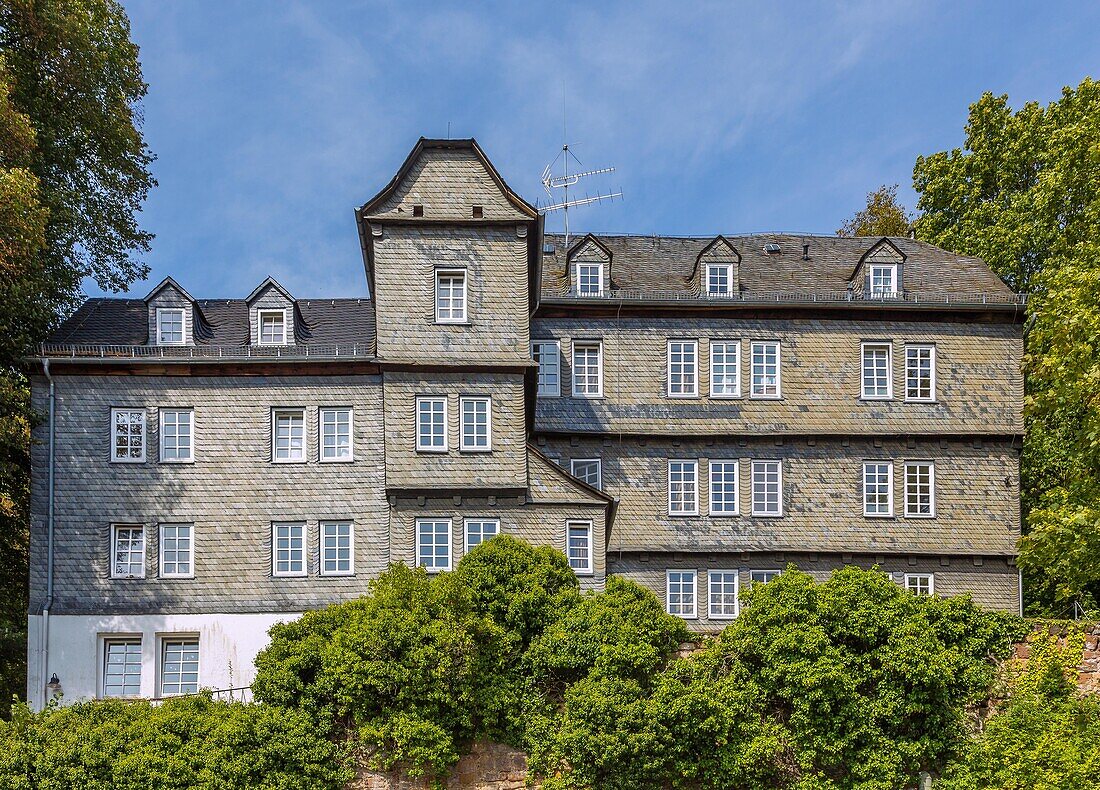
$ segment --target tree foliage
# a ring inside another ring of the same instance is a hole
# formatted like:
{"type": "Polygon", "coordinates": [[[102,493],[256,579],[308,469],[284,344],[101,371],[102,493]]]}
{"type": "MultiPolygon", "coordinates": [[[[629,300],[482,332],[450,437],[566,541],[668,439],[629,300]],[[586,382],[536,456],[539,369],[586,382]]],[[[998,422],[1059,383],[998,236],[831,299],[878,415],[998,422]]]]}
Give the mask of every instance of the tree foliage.
{"type": "Polygon", "coordinates": [[[876,190],[868,194],[866,206],[852,217],[845,221],[837,231],[837,236],[846,237],[872,236],[877,237],[889,236],[903,237],[908,235],[912,224],[912,218],[897,199],[898,184],[881,186],[876,190]]]}

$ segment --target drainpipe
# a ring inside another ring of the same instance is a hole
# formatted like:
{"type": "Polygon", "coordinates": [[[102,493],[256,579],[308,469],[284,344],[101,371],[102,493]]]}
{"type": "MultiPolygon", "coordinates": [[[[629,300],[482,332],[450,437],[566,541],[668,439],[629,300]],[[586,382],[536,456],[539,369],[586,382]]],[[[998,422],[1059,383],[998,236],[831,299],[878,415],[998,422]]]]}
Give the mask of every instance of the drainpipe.
{"type": "Polygon", "coordinates": [[[49,617],[53,599],[54,531],[55,467],[55,384],[50,372],[49,358],[43,358],[43,371],[49,383],[48,430],[48,485],[46,598],[42,611],[42,649],[39,691],[44,709],[46,702],[45,680],[48,676],[49,638],[49,617]]]}

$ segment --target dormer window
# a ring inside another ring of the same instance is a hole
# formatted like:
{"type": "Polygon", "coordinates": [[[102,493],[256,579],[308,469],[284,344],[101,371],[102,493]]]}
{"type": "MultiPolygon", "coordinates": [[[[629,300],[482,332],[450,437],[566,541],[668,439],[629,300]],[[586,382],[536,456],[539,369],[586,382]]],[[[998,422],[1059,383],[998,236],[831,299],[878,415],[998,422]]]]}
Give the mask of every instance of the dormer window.
{"type": "Polygon", "coordinates": [[[870,264],[870,297],[875,298],[889,298],[896,297],[898,292],[897,285],[897,264],[870,264]]]}
{"type": "Polygon", "coordinates": [[[287,345],[286,310],[259,310],[257,314],[259,325],[259,345],[287,345]]]}
{"type": "Polygon", "coordinates": [[[732,270],[732,264],[722,263],[710,264],[707,267],[707,295],[726,295],[731,292],[732,270]]]}
{"type": "Polygon", "coordinates": [[[157,345],[185,345],[184,328],[184,308],[158,308],[156,312],[157,334],[157,345]]]}
{"type": "Polygon", "coordinates": [[[603,291],[603,264],[599,262],[577,262],[576,267],[577,294],[582,295],[601,295],[603,291]]]}

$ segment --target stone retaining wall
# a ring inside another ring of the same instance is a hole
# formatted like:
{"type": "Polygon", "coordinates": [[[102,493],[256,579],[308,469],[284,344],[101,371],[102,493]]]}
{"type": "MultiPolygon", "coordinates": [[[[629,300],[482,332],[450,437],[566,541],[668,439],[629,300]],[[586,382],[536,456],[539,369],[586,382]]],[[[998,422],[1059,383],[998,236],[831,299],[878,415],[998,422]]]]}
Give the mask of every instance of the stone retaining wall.
{"type": "MultiPolygon", "coordinates": [[[[474,744],[470,753],[463,756],[447,778],[446,787],[456,790],[524,790],[527,766],[526,754],[503,744],[479,741],[474,744]]],[[[347,790],[429,790],[431,784],[425,779],[410,779],[399,770],[380,772],[360,768],[355,780],[347,786],[347,790]]]]}

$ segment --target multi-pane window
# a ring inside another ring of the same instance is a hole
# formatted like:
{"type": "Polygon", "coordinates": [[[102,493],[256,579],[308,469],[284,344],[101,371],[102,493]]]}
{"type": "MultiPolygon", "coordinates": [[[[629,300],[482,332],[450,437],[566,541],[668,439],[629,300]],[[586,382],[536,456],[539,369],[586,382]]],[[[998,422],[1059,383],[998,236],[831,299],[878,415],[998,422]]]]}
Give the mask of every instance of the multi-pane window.
{"type": "Polygon", "coordinates": [[[739,512],[738,475],[738,461],[717,461],[711,460],[709,464],[710,480],[710,511],[712,515],[735,515],[739,512]]]}
{"type": "Polygon", "coordinates": [[[567,527],[567,555],[571,568],[578,573],[591,573],[593,569],[592,554],[592,525],[588,522],[568,522],[567,527]]]}
{"type": "Polygon", "coordinates": [[[930,596],[934,594],[934,574],[905,574],[904,581],[906,590],[918,596],[930,596]]]}
{"type": "Polygon", "coordinates": [[[724,295],[731,293],[731,282],[732,264],[709,264],[707,267],[707,295],[724,295]]]}
{"type": "Polygon", "coordinates": [[[667,570],[667,613],[689,619],[697,617],[696,604],[696,570],[667,570]]]}
{"type": "Polygon", "coordinates": [[[670,460],[668,478],[668,510],[670,515],[693,515],[698,513],[697,480],[697,462],[693,460],[670,460]]]}
{"type": "Polygon", "coordinates": [[[272,414],[273,428],[273,462],[301,462],[305,460],[304,409],[275,409],[272,414]]]}
{"type": "Polygon", "coordinates": [[[286,310],[258,310],[257,315],[259,326],[259,345],[287,345],[286,310]]]}
{"type": "Polygon", "coordinates": [[[735,617],[738,612],[738,572],[734,570],[709,570],[708,575],[709,601],[708,616],[713,619],[726,619],[735,617]]]}
{"type": "Polygon", "coordinates": [[[156,312],[157,326],[157,345],[185,345],[184,324],[184,308],[158,308],[156,312]]]}
{"type": "Polygon", "coordinates": [[[897,292],[896,279],[897,269],[896,265],[876,265],[872,264],[870,268],[870,292],[872,297],[895,297],[897,292]]]}
{"type": "Polygon", "coordinates": [[[440,397],[422,397],[416,399],[417,427],[416,449],[420,451],[447,451],[447,399],[440,397]]]}
{"type": "Polygon", "coordinates": [[[935,401],[935,345],[907,345],[905,349],[906,361],[906,400],[917,401],[935,401]]]}
{"type": "Polygon", "coordinates": [[[161,577],[190,577],[194,575],[194,555],[193,524],[161,524],[160,529],[160,560],[159,564],[161,577]]]}
{"type": "Polygon", "coordinates": [[[710,347],[711,357],[710,361],[711,379],[710,393],[712,397],[739,397],[741,393],[740,386],[740,341],[712,341],[710,347]]]}
{"type": "Polygon", "coordinates": [[[199,642],[197,638],[189,637],[187,638],[166,638],[162,640],[162,656],[160,696],[198,693],[199,655],[199,642]]]}
{"type": "Polygon", "coordinates": [[[558,341],[536,341],[532,344],[534,361],[538,364],[537,381],[537,395],[544,397],[560,397],[560,346],[558,341]]]}
{"type": "Polygon", "coordinates": [[[111,457],[112,461],[121,462],[141,462],[145,460],[146,437],[146,415],[144,410],[132,409],[111,409],[111,416],[112,427],[111,432],[112,442],[111,457]]]}
{"type": "Polygon", "coordinates": [[[142,661],[141,652],[141,640],[137,638],[108,639],[103,642],[103,671],[101,693],[102,697],[136,697],[140,695],[142,661]]]}
{"type": "Polygon", "coordinates": [[[697,360],[697,341],[670,341],[668,345],[667,358],[668,376],[668,396],[673,397],[688,397],[697,395],[698,391],[697,360]]]}
{"type": "Polygon", "coordinates": [[[306,525],[300,521],[290,523],[273,523],[272,528],[273,544],[272,548],[273,576],[306,576],[305,553],[305,539],[306,525]]]}
{"type": "Polygon", "coordinates": [[[769,341],[765,342],[752,342],[751,347],[751,396],[756,397],[780,397],[780,347],[778,342],[769,341]]]}
{"type": "Polygon", "coordinates": [[[601,459],[573,459],[571,462],[571,473],[575,476],[591,486],[598,488],[602,488],[602,470],[601,459]]]}
{"type": "Polygon", "coordinates": [[[352,410],[348,408],[321,408],[319,412],[320,434],[320,461],[349,461],[353,459],[352,442],[352,410]]]}
{"type": "Polygon", "coordinates": [[[891,346],[886,343],[863,343],[862,348],[862,397],[866,399],[888,399],[892,397],[891,354],[891,346]]]}
{"type": "Polygon", "coordinates": [[[162,462],[185,462],[193,460],[193,410],[160,410],[160,458],[162,462]]]}
{"type": "Polygon", "coordinates": [[[893,464],[888,462],[864,462],[863,467],[863,484],[864,516],[890,516],[893,512],[893,501],[892,482],[893,464]]]}
{"type": "Polygon", "coordinates": [[[486,397],[462,397],[460,401],[461,429],[461,451],[491,451],[491,399],[486,397]]]}
{"type": "Polygon", "coordinates": [[[499,520],[493,519],[466,519],[465,524],[466,546],[467,551],[499,534],[500,528],[499,520]]]}
{"type": "Polygon", "coordinates": [[[352,523],[348,521],[322,521],[320,525],[320,548],[321,556],[320,571],[321,575],[353,575],[353,558],[352,523]]]}
{"type": "Polygon", "coordinates": [[[577,397],[598,397],[602,395],[602,345],[598,343],[573,343],[573,395],[577,397]]]}
{"type": "Polygon", "coordinates": [[[600,295],[603,290],[603,264],[596,262],[580,262],[576,264],[577,280],[577,293],[581,295],[600,295]]]}
{"type": "Polygon", "coordinates": [[[436,321],[443,323],[466,322],[466,272],[462,270],[437,270],[436,275],[436,321]]]}
{"type": "Polygon", "coordinates": [[[416,524],[416,552],[418,565],[432,572],[451,570],[451,520],[417,519],[416,524]]]}
{"type": "Polygon", "coordinates": [[[782,470],[780,461],[752,461],[751,466],[752,500],[752,516],[782,516],[782,470]]]}
{"type": "Polygon", "coordinates": [[[111,575],[115,578],[145,578],[145,538],[144,527],[140,525],[114,525],[112,529],[111,548],[111,575]]]}
{"type": "Polygon", "coordinates": [[[780,574],[780,570],[750,570],[750,582],[754,584],[770,582],[780,574]]]}
{"type": "Polygon", "coordinates": [[[913,517],[931,517],[935,515],[935,496],[934,491],[935,475],[934,464],[930,462],[911,462],[905,464],[905,515],[913,517]]]}

